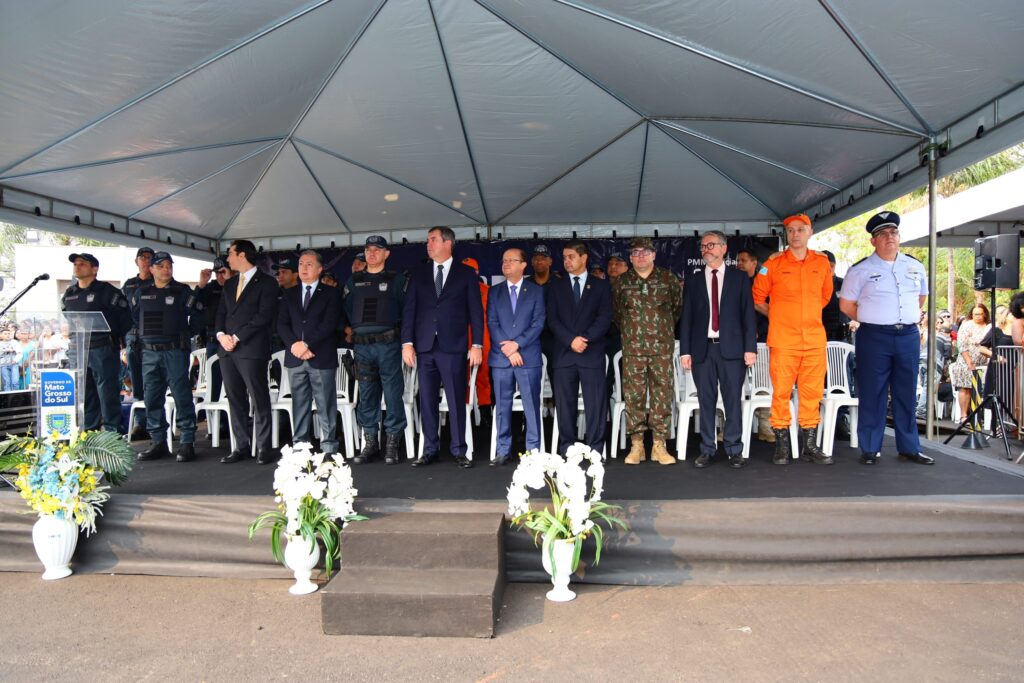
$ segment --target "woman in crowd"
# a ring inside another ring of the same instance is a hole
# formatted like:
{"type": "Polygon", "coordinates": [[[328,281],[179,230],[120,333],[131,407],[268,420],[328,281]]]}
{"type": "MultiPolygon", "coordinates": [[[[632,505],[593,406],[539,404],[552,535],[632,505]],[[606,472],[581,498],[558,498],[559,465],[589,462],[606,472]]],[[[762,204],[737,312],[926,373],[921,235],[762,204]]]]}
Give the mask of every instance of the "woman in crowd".
{"type": "Polygon", "coordinates": [[[958,396],[962,423],[967,420],[976,370],[987,365],[989,359],[981,353],[981,343],[991,328],[991,319],[987,307],[979,303],[972,308],[970,319],[965,319],[958,329],[957,339],[958,359],[950,366],[949,375],[954,388],[959,389],[958,396]]]}

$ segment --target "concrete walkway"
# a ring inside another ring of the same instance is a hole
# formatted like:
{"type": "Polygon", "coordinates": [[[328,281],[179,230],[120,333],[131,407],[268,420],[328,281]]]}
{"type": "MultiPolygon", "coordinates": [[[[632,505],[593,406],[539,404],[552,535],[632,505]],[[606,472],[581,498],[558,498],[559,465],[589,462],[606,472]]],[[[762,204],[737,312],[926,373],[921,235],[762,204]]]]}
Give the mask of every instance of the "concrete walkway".
{"type": "Polygon", "coordinates": [[[649,588],[580,586],[576,602],[556,605],[543,600],[544,585],[510,584],[497,637],[491,640],[331,637],[321,633],[318,596],[290,597],[286,582],[122,576],[76,576],[50,584],[26,573],[0,573],[0,594],[5,596],[0,615],[0,681],[190,681],[336,680],[341,681],[788,681],[993,681],[1022,679],[1020,654],[1024,649],[1024,585],[857,585],[776,587],[742,586],[649,588]]]}

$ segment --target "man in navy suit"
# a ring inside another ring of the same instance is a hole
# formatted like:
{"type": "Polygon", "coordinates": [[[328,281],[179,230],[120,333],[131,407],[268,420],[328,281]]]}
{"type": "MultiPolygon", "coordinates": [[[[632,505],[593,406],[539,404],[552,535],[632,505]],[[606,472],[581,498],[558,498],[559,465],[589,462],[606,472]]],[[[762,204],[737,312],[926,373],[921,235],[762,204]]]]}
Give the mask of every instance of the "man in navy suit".
{"type": "Polygon", "coordinates": [[[679,328],[681,363],[683,368],[691,371],[698,390],[701,440],[700,453],[694,464],[698,469],[709,465],[717,449],[715,422],[720,387],[725,414],[724,447],[731,467],[742,468],[742,390],[746,369],[756,361],[756,326],[750,279],[745,274],[735,268],[726,268],[724,258],[727,252],[727,237],[720,231],[707,231],[701,238],[701,250],[705,264],[703,269],[698,268],[687,280],[679,328]]]}
{"type": "Polygon", "coordinates": [[[511,444],[511,419],[513,396],[518,385],[523,406],[526,425],[526,451],[539,449],[541,424],[540,412],[541,378],[543,364],[540,337],[545,321],[545,297],[543,288],[532,281],[525,281],[523,277],[527,263],[525,250],[513,248],[504,251],[501,270],[507,281],[490,289],[487,316],[492,347],[487,360],[492,372],[492,384],[496,399],[496,456],[491,466],[504,464],[510,456],[511,444]]]}
{"type": "Polygon", "coordinates": [[[412,462],[412,466],[426,466],[436,459],[439,449],[439,412],[440,390],[443,384],[448,406],[451,432],[451,451],[458,466],[465,468],[473,467],[467,456],[465,413],[468,386],[466,356],[471,330],[472,346],[469,351],[469,363],[475,367],[481,364],[484,321],[482,302],[477,277],[472,268],[454,261],[452,254],[456,235],[449,227],[437,226],[428,231],[427,248],[430,263],[416,270],[411,276],[404,304],[401,333],[403,348],[403,361],[411,367],[418,367],[419,397],[424,443],[423,456],[412,462]]]}
{"type": "Polygon", "coordinates": [[[605,366],[606,362],[606,341],[612,318],[611,286],[608,281],[588,273],[589,250],[585,243],[575,240],[565,245],[562,254],[567,277],[551,282],[547,303],[547,324],[555,340],[552,356],[553,374],[553,387],[559,431],[558,452],[564,455],[569,446],[576,441],[578,395],[581,385],[586,419],[585,443],[595,451],[603,452],[608,406],[605,366]]]}
{"type": "Polygon", "coordinates": [[[338,454],[336,373],[338,365],[336,333],[342,305],[341,293],[338,289],[322,285],[319,281],[323,268],[322,257],[315,250],[304,250],[298,260],[298,286],[283,290],[277,325],[278,333],[285,346],[285,364],[291,385],[294,427],[292,443],[312,443],[312,403],[315,399],[321,437],[320,448],[325,453],[338,454]]]}

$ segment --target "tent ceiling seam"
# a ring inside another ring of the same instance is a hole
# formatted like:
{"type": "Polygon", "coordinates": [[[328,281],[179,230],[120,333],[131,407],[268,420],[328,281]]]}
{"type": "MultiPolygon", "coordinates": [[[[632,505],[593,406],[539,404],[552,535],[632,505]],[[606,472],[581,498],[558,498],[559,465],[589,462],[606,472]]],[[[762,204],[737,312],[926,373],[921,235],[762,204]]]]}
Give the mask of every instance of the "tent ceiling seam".
{"type": "Polygon", "coordinates": [[[670,122],[657,122],[668,128],[707,142],[747,157],[828,188],[837,192],[840,188],[823,180],[814,177],[780,162],[775,161],[707,135],[670,122]]]}
{"type": "Polygon", "coordinates": [[[680,146],[698,159],[767,210],[778,219],[781,219],[781,214],[770,206],[753,192],[716,165],[698,153],[680,140],[671,135],[665,133],[666,137],[680,146]]]}
{"type": "Polygon", "coordinates": [[[616,142],[624,137],[646,121],[647,120],[642,118],[636,122],[591,153],[587,155],[563,172],[531,194],[500,217],[495,224],[500,224],[503,220],[513,214],[556,183],[567,176],[616,142]]]}
{"type": "Polygon", "coordinates": [[[167,81],[155,87],[95,120],[34,152],[1,169],[1,175],[39,155],[71,140],[133,106],[153,96],[213,63],[223,58],[278,29],[332,1],[330,0],[320,0],[320,2],[296,12],[291,15],[221,51],[197,65],[190,68],[167,81]]]}
{"type": "Polygon", "coordinates": [[[489,225],[491,224],[490,218],[476,164],[462,112],[460,100],[454,82],[443,38],[442,38],[432,0],[427,0],[427,5],[431,16],[432,22],[448,80],[453,101],[455,107],[473,176],[484,217],[484,222],[489,225]]]}
{"type": "Polygon", "coordinates": [[[302,138],[294,138],[297,142],[366,171],[399,185],[449,210],[460,214],[471,220],[475,224],[487,224],[476,217],[466,212],[449,205],[441,200],[414,187],[405,182],[348,157],[302,138]]]}
{"type": "Polygon", "coordinates": [[[142,160],[190,152],[211,150],[257,143],[280,142],[283,137],[268,137],[224,143],[216,143],[183,148],[179,148],[129,156],[106,160],[90,162],[62,167],[53,168],[5,177],[0,176],[0,181],[19,180],[40,175],[58,173],[142,160]]]}
{"type": "Polygon", "coordinates": [[[934,128],[927,122],[923,116],[896,84],[872,53],[866,47],[854,31],[831,5],[828,0],[818,0],[819,4],[843,33],[902,104],[921,126],[923,130],[932,135],[936,134],[934,128]]]}
{"type": "Polygon", "coordinates": [[[811,90],[796,85],[741,64],[731,59],[676,38],[672,38],[608,13],[571,0],[552,0],[556,2],[674,46],[701,57],[705,58],[753,77],[828,105],[877,122],[887,126],[913,133],[919,137],[928,138],[927,133],[862,110],[811,90]]]}
{"type": "Polygon", "coordinates": [[[667,115],[665,116],[649,116],[651,120],[673,121],[717,122],[728,123],[745,123],[831,129],[891,136],[907,137],[919,140],[921,136],[900,130],[875,128],[863,126],[817,122],[797,121],[778,119],[764,119],[744,117],[700,116],[667,115]]]}
{"type": "Polygon", "coordinates": [[[499,11],[490,6],[485,0],[473,0],[478,4],[517,32],[591,83],[632,111],[638,116],[648,118],[642,110],[614,91],[599,80],[595,78],[573,62],[548,45],[541,41],[506,17],[499,11]]]}
{"type": "MultiPolygon", "coordinates": [[[[388,0],[381,0],[375,9],[366,19],[308,103],[295,122],[284,139],[285,142],[291,142],[295,132],[342,65],[388,0]]],[[[217,238],[222,239],[265,177],[267,173],[286,145],[282,144],[231,217],[217,238]]]]}
{"type": "Polygon", "coordinates": [[[303,165],[332,209],[344,228],[352,235],[352,231],[335,204],[324,188],[317,176],[308,163],[301,151],[295,143],[293,138],[289,143],[295,151],[303,165]]]}
{"type": "Polygon", "coordinates": [[[644,181],[650,124],[650,121],[645,121],[644,141],[640,169],[640,176],[638,182],[637,194],[634,213],[633,223],[636,224],[639,214],[640,205],[642,194],[642,189],[644,181]]]}
{"type": "Polygon", "coordinates": [[[262,153],[280,142],[277,140],[269,143],[209,174],[172,192],[161,198],[133,212],[127,216],[129,220],[134,220],[136,216],[173,197],[181,193],[198,185],[203,182],[220,174],[262,153]]]}

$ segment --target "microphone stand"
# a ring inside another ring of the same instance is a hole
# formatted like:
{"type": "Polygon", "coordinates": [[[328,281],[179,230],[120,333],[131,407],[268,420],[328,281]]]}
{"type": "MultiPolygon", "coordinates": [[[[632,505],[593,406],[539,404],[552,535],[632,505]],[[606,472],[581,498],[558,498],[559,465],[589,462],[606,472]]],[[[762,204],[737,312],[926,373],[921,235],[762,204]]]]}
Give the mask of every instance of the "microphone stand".
{"type": "Polygon", "coordinates": [[[9,303],[0,313],[0,317],[7,313],[8,310],[12,308],[17,301],[21,298],[33,287],[40,281],[49,279],[49,274],[42,274],[44,275],[38,276],[13,299],[9,303]]]}

